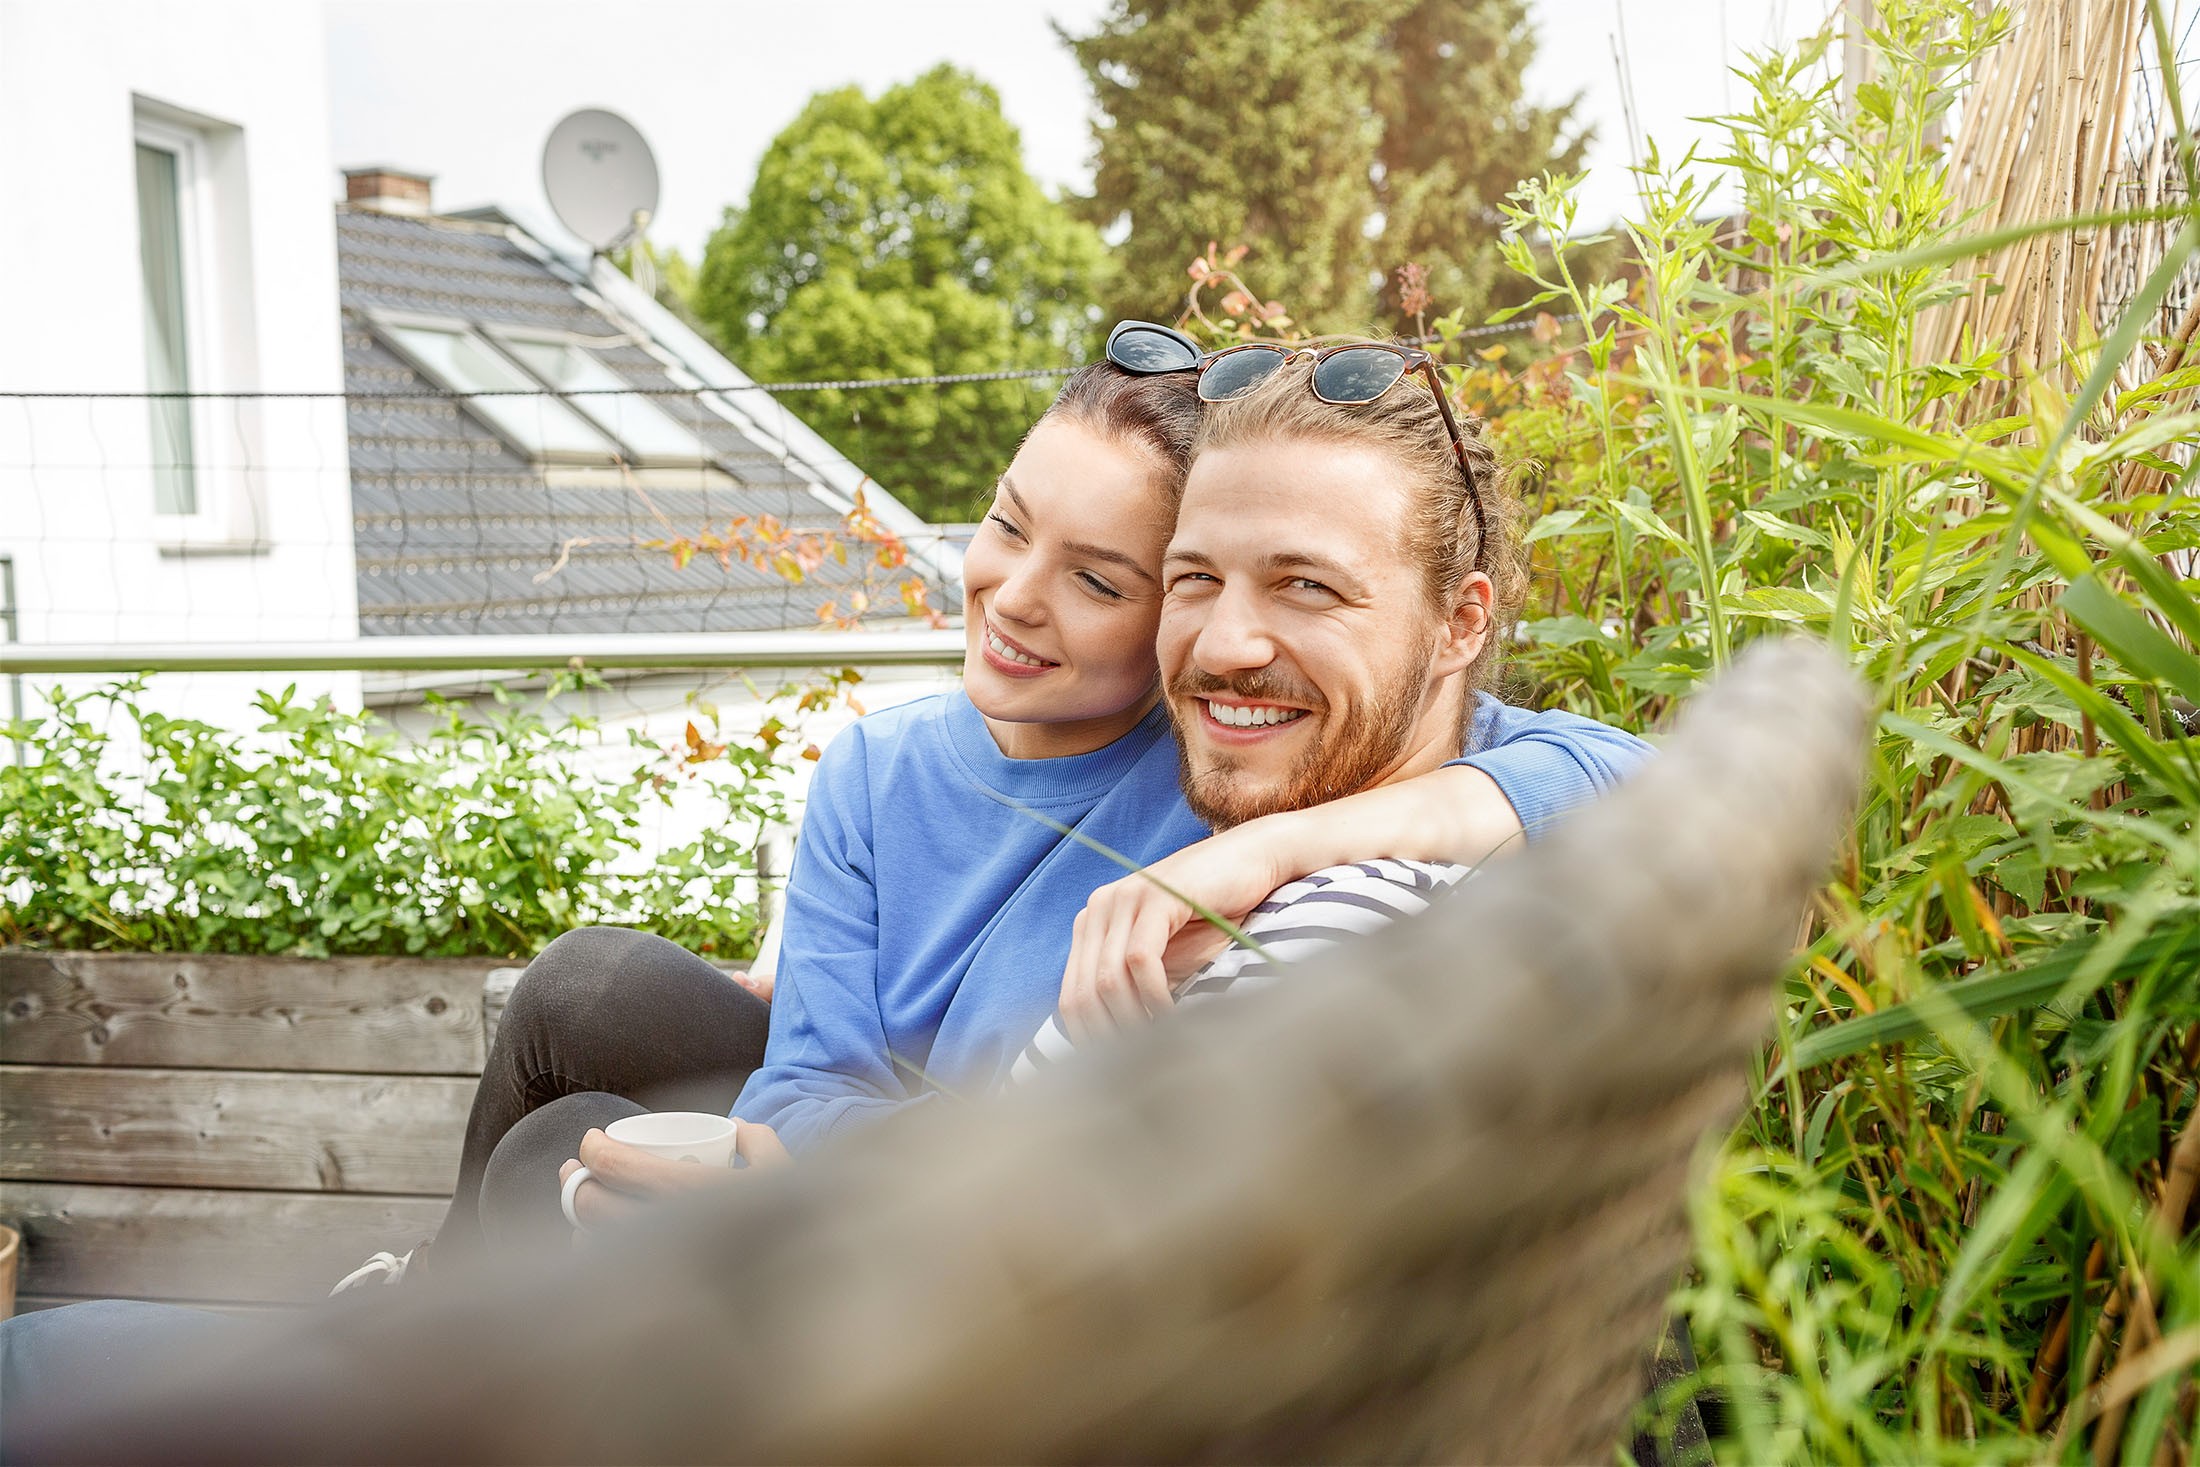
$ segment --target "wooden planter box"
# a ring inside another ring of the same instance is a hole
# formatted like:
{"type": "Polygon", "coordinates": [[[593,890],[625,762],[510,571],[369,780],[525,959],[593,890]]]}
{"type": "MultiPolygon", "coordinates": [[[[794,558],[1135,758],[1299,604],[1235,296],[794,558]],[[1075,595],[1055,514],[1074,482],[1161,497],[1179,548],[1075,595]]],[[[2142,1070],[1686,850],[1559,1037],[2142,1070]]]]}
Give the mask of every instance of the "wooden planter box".
{"type": "Polygon", "coordinates": [[[0,1220],[23,1233],[19,1309],[105,1296],[235,1305],[308,1302],[378,1248],[401,1251],[436,1228],[455,1177],[463,1126],[484,1054],[483,987],[497,960],[344,959],[61,953],[0,948],[0,1220]]]}

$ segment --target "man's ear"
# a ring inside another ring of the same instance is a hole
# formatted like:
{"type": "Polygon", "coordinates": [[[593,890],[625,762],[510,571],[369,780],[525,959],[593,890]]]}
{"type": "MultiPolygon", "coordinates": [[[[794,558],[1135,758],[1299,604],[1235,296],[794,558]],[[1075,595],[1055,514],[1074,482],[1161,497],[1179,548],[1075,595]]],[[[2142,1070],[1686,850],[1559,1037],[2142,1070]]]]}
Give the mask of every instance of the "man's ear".
{"type": "Polygon", "coordinates": [[[1473,664],[1494,631],[1494,585],[1486,573],[1475,571],[1464,577],[1451,595],[1448,617],[1432,663],[1432,676],[1439,679],[1461,672],[1473,664]]]}

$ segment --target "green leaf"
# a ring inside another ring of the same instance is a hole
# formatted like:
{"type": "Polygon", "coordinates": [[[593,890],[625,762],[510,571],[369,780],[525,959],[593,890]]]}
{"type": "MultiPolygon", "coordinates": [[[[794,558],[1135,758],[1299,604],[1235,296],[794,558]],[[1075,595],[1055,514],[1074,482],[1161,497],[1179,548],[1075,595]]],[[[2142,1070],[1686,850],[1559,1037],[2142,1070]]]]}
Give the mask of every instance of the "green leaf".
{"type": "Polygon", "coordinates": [[[1566,535],[1584,533],[1600,528],[1593,524],[1586,529],[1577,529],[1588,515],[1588,511],[1577,509],[1564,509],[1546,513],[1538,519],[1525,536],[1526,543],[1531,543],[1566,535]]]}
{"type": "Polygon", "coordinates": [[[1743,510],[1741,517],[1764,533],[1776,539],[1820,549],[1831,549],[1831,540],[1822,531],[1758,510],[1743,510]]]}
{"type": "Polygon", "coordinates": [[[2171,640],[2128,603],[2104,586],[2097,573],[2089,574],[2070,585],[2059,600],[2064,610],[2129,670],[2169,686],[2191,700],[2200,703],[2200,659],[2171,640]]]}
{"type": "Polygon", "coordinates": [[[1815,625],[1830,620],[1834,609],[1832,599],[1823,592],[1793,587],[1756,587],[1735,594],[1734,604],[1738,614],[1803,625],[1815,625]]]}
{"type": "MultiPolygon", "coordinates": [[[[2055,997],[2079,970],[2101,940],[2097,936],[2073,939],[2032,963],[1943,985],[1937,989],[1940,998],[1973,1020],[2022,1011],[2055,997]]],[[[1918,1037],[1928,1032],[1931,1026],[1914,1001],[1889,1006],[1868,1015],[1858,1015],[1806,1033],[1784,1065],[1802,1072],[1866,1050],[1918,1037]]],[[[2188,964],[2200,960],[2200,923],[2153,932],[2098,978],[2100,983],[2129,979],[2155,963],[2188,964]]]]}
{"type": "Polygon", "coordinates": [[[1688,549],[1688,542],[1676,531],[1654,512],[1623,501],[1612,501],[1611,508],[1630,524],[1644,533],[1684,549],[1688,549]]]}

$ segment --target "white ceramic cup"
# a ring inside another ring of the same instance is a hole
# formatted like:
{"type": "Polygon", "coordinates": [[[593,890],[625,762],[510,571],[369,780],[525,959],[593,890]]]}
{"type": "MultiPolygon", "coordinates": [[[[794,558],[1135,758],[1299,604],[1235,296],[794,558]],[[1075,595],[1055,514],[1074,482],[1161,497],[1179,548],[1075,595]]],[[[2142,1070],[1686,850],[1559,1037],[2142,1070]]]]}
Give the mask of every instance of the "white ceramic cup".
{"type": "MultiPolygon", "coordinates": [[[[605,1128],[609,1138],[664,1158],[718,1168],[729,1168],[734,1160],[737,1123],[725,1115],[692,1112],[658,1112],[625,1117],[605,1128]]],[[[573,1208],[578,1188],[593,1175],[585,1165],[566,1178],[561,1191],[561,1208],[568,1222],[576,1228],[586,1229],[573,1208]]]]}

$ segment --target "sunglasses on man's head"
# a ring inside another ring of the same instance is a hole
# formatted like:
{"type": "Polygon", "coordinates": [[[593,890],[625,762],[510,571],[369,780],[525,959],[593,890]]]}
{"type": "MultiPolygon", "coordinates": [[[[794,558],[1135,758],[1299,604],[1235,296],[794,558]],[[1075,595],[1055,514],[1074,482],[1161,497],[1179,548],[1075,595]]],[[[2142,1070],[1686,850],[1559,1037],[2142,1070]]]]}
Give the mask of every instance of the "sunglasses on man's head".
{"type": "Polygon", "coordinates": [[[1385,343],[1359,342],[1295,349],[1272,343],[1247,343],[1204,354],[1192,339],[1173,328],[1142,321],[1122,321],[1112,329],[1105,349],[1108,362],[1136,376],[1198,371],[1197,394],[1204,403],[1224,403],[1247,395],[1295,357],[1308,355],[1314,364],[1308,385],[1318,399],[1337,406],[1374,403],[1410,373],[1422,373],[1434,395],[1463,476],[1476,521],[1477,543],[1474,570],[1486,569],[1487,525],[1478,483],[1463,434],[1452,411],[1432,356],[1423,350],[1385,343]]]}

